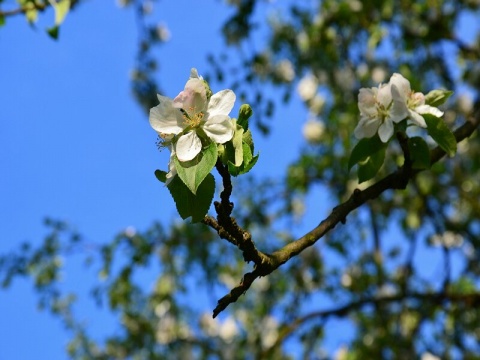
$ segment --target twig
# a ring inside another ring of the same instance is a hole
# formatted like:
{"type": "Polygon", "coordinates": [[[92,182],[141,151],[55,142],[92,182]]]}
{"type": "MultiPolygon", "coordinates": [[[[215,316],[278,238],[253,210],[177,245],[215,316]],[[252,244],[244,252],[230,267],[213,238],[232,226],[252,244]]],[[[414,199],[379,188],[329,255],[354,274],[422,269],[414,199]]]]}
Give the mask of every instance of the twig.
{"type": "Polygon", "coordinates": [[[267,260],[267,256],[258,250],[257,250],[249,232],[241,228],[236,221],[231,215],[234,205],[230,200],[233,187],[232,186],[230,173],[220,160],[218,160],[215,166],[222,179],[224,189],[222,191],[220,195],[221,202],[216,201],[214,204],[217,214],[217,220],[207,216],[202,222],[216,230],[220,237],[237,246],[243,253],[244,260],[247,262],[253,261],[256,267],[263,263],[267,260]]]}

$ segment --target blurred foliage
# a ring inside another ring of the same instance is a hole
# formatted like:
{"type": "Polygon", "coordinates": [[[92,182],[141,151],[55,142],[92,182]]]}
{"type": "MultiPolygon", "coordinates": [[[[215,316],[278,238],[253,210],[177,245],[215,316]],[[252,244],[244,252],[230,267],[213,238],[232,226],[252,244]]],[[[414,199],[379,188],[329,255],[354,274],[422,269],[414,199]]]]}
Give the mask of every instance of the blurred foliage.
{"type": "MultiPolygon", "coordinates": [[[[480,256],[480,139],[477,133],[459,144],[457,157],[440,160],[430,171],[420,172],[404,191],[388,192],[349,216],[345,225],[335,229],[315,245],[258,282],[216,320],[202,304],[214,306],[217,299],[232,288],[250,268],[237,250],[204,226],[175,223],[168,227],[158,224],[143,232],[128,228],[109,243],[93,246],[62,222],[48,221],[50,233],[37,251],[25,244],[19,251],[0,258],[0,279],[5,287],[17,276],[31,277],[39,294],[39,304],[58,315],[74,335],[67,349],[73,359],[280,359],[301,358],[372,359],[455,358],[474,359],[480,357],[480,256]],[[86,247],[95,254],[90,264],[102,279],[91,291],[98,303],[111,310],[119,321],[119,329],[101,341],[94,340],[73,312],[75,296],[64,292],[58,284],[62,266],[60,257],[86,247]]],[[[250,231],[259,250],[271,252],[302,235],[296,231],[307,201],[322,192],[332,207],[348,198],[355,188],[367,187],[372,181],[360,185],[348,171],[348,159],[355,144],[352,134],[359,117],[356,101],[359,88],[385,83],[393,72],[400,72],[411,81],[413,89],[424,92],[441,87],[455,91],[443,109],[451,130],[472,116],[479,103],[480,75],[479,1],[448,1],[444,0],[308,1],[269,2],[258,0],[230,0],[231,13],[221,31],[227,45],[223,53],[207,55],[211,70],[209,81],[225,83],[256,111],[250,122],[266,135],[272,127],[287,126],[275,110],[287,105],[298,92],[316,126],[303,119],[290,120],[288,126],[304,126],[306,142],[280,179],[246,177],[234,182],[234,213],[238,223],[250,231]]],[[[156,104],[157,83],[154,75],[158,65],[150,49],[165,39],[154,25],[145,25],[153,1],[129,0],[123,4],[136,7],[140,29],[139,48],[132,84],[137,101],[147,109],[156,104]]],[[[378,178],[394,170],[403,159],[400,147],[389,149],[378,178]]]]}

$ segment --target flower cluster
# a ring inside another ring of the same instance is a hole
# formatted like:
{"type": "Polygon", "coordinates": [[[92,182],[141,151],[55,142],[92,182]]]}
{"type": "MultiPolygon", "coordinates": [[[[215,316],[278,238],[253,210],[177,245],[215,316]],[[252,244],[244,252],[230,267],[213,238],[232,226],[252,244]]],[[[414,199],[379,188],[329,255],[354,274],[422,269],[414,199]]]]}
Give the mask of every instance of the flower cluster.
{"type": "Polygon", "coordinates": [[[174,162],[175,157],[181,162],[186,162],[192,160],[201,152],[202,148],[212,142],[223,144],[232,139],[234,132],[234,125],[229,116],[235,101],[235,94],[230,90],[223,90],[213,95],[209,94],[210,90],[201,76],[199,76],[196,69],[192,69],[188,80],[183,91],[179,93],[174,100],[164,96],[158,95],[159,104],[151,109],[149,120],[152,127],[158,134],[161,140],[161,145],[170,149],[171,153],[166,185],[170,182],[176,174],[174,162]]]}
{"type": "Polygon", "coordinates": [[[381,141],[385,143],[391,138],[394,132],[394,123],[398,123],[407,118],[413,124],[425,128],[427,127],[424,119],[421,115],[430,114],[440,118],[443,114],[439,109],[425,104],[425,95],[419,92],[415,92],[411,90],[410,82],[401,75],[397,73],[393,74],[388,83],[379,85],[378,88],[361,88],[358,97],[358,105],[361,117],[359,123],[354,132],[355,136],[359,139],[372,137],[378,132],[381,141]]]}

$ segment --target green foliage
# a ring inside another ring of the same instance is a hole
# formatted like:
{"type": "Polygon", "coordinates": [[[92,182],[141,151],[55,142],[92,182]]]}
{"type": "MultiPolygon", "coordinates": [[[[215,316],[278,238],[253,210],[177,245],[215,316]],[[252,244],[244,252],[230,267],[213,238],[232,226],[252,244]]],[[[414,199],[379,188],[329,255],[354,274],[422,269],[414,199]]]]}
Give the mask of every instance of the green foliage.
{"type": "Polygon", "coordinates": [[[157,179],[158,180],[163,183],[165,183],[167,179],[166,178],[167,172],[160,170],[157,169],[154,173],[157,179]]]}
{"type": "Polygon", "coordinates": [[[55,25],[52,27],[47,29],[47,33],[54,39],[58,39],[60,26],[63,22],[69,11],[71,6],[71,1],[69,0],[61,0],[57,2],[54,1],[52,6],[53,6],[55,13],[55,25]]]}
{"type": "Polygon", "coordinates": [[[250,118],[253,114],[253,110],[249,104],[243,104],[240,108],[239,110],[239,114],[237,124],[240,125],[246,132],[248,129],[248,122],[250,118]]]}
{"type": "Polygon", "coordinates": [[[374,137],[361,139],[355,146],[352,151],[349,159],[348,168],[349,170],[355,165],[359,163],[364,162],[371,156],[377,152],[381,151],[386,148],[387,144],[382,142],[378,136],[379,135],[375,135],[374,137]]]}
{"type": "Polygon", "coordinates": [[[423,138],[419,137],[413,137],[408,139],[408,147],[413,169],[421,170],[430,168],[430,150],[427,144],[423,138]]]}
{"type": "Polygon", "coordinates": [[[48,33],[50,37],[56,40],[58,39],[59,33],[59,26],[55,25],[54,26],[47,29],[47,33],[48,33]]]}
{"type": "Polygon", "coordinates": [[[191,191],[177,175],[168,186],[168,188],[175,202],[178,212],[183,219],[192,218],[192,223],[196,223],[201,221],[209,210],[215,190],[215,181],[213,175],[207,174],[199,185],[198,187],[198,191],[195,195],[191,191]]]}
{"type": "Polygon", "coordinates": [[[385,148],[381,148],[381,149],[371,154],[365,161],[358,164],[358,179],[360,183],[367,181],[373,178],[378,172],[382,166],[384,162],[385,158],[385,148]]]}
{"type": "Polygon", "coordinates": [[[375,176],[383,165],[387,144],[382,142],[376,134],[374,137],[361,139],[353,149],[351,153],[348,165],[349,170],[354,166],[358,164],[358,175],[359,183],[369,180],[375,176]]]}
{"type": "Polygon", "coordinates": [[[207,146],[209,147],[204,148],[198,156],[192,160],[187,162],[180,162],[176,157],[174,158],[175,166],[177,170],[178,176],[185,184],[190,191],[195,195],[200,185],[214,167],[217,160],[217,146],[213,141],[207,146]]]}
{"type": "MultiPolygon", "coordinates": [[[[259,155],[253,156],[254,146],[252,135],[248,127],[247,119],[244,118],[246,127],[245,128],[240,125],[238,121],[236,123],[236,129],[233,138],[225,144],[220,146],[221,150],[219,155],[221,160],[228,168],[230,174],[236,176],[244,174],[250,171],[257,162],[259,155]]],[[[251,111],[245,110],[245,112],[251,115],[251,111]]]]}
{"type": "Polygon", "coordinates": [[[430,106],[437,107],[444,104],[450,97],[455,92],[446,90],[441,90],[437,89],[439,90],[433,90],[428,93],[425,97],[425,103],[430,106]]]}
{"type": "Polygon", "coordinates": [[[442,120],[432,115],[427,114],[423,115],[427,125],[427,129],[428,133],[442,149],[446,152],[448,156],[453,157],[457,150],[457,142],[453,134],[442,120]]]}

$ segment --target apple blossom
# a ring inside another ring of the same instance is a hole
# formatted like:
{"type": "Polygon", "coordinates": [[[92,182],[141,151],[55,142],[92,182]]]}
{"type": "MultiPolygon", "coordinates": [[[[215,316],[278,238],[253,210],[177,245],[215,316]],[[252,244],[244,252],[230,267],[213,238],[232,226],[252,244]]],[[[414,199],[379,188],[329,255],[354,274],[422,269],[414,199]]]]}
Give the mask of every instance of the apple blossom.
{"type": "Polygon", "coordinates": [[[207,89],[203,79],[199,77],[196,69],[193,69],[183,91],[173,100],[164,96],[158,95],[159,105],[151,109],[149,120],[151,125],[161,138],[173,135],[171,142],[178,160],[183,162],[191,160],[199,154],[203,146],[202,139],[222,144],[230,140],[233,136],[234,130],[233,123],[228,115],[233,107],[235,100],[235,94],[230,90],[223,90],[209,97],[207,93],[207,89]]]}
{"type": "Polygon", "coordinates": [[[393,99],[403,106],[408,113],[408,118],[416,125],[425,128],[427,127],[425,120],[421,115],[424,114],[430,114],[437,117],[441,117],[444,114],[439,109],[425,104],[425,95],[420,92],[415,92],[411,90],[410,82],[400,74],[394,73],[390,79],[390,83],[392,87],[392,95],[393,99]]]}
{"type": "Polygon", "coordinates": [[[376,88],[361,88],[358,97],[358,105],[361,117],[360,121],[354,131],[355,136],[359,139],[373,137],[377,131],[382,142],[386,142],[392,137],[394,130],[393,122],[397,123],[403,120],[408,114],[404,104],[399,102],[392,98],[391,84],[384,84],[376,88]]]}
{"type": "Polygon", "coordinates": [[[304,138],[310,143],[319,143],[321,140],[324,134],[325,130],[325,124],[321,121],[316,120],[312,119],[309,119],[304,125],[302,130],[304,138]]]}

